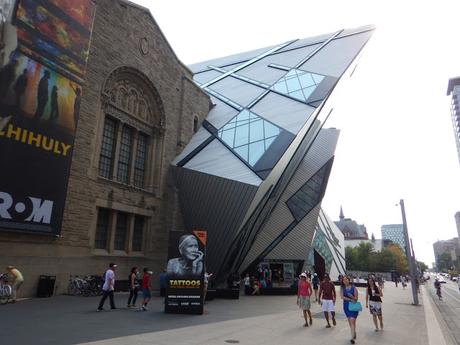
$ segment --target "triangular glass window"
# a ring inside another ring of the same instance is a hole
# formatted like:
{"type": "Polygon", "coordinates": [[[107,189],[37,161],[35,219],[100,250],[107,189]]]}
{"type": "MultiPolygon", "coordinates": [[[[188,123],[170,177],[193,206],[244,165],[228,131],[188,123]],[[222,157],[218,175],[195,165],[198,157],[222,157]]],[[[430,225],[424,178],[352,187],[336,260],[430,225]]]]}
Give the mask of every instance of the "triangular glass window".
{"type": "Polygon", "coordinates": [[[253,167],[279,135],[281,133],[281,129],[246,109],[245,109],[218,130],[218,137],[224,142],[241,158],[253,167]]]}
{"type": "Polygon", "coordinates": [[[279,80],[273,85],[272,89],[276,91],[290,96],[301,101],[306,102],[310,96],[314,91],[319,84],[325,77],[321,75],[303,71],[296,69],[292,69],[283,77],[279,80]]]}

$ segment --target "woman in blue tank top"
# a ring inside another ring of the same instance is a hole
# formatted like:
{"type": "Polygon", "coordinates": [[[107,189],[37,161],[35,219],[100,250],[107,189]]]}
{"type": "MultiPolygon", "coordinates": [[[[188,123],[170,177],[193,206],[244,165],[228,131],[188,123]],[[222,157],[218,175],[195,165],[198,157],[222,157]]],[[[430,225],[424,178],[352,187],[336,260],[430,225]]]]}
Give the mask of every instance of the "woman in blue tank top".
{"type": "Polygon", "coordinates": [[[358,301],[358,290],[352,283],[349,277],[346,274],[343,278],[343,282],[344,284],[341,290],[341,296],[343,300],[343,308],[349,324],[351,333],[351,338],[350,342],[355,345],[356,335],[356,319],[358,316],[359,312],[355,311],[349,311],[349,303],[358,301]]]}

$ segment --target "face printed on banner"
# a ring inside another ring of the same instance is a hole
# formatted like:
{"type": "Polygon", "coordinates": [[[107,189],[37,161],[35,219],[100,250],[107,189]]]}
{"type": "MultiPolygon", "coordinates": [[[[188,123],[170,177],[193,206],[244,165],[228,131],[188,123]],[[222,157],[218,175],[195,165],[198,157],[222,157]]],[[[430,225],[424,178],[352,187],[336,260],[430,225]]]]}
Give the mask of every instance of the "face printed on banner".
{"type": "Polygon", "coordinates": [[[188,260],[192,261],[194,260],[200,255],[198,243],[195,237],[189,236],[186,240],[183,245],[181,251],[182,256],[188,260]]]}

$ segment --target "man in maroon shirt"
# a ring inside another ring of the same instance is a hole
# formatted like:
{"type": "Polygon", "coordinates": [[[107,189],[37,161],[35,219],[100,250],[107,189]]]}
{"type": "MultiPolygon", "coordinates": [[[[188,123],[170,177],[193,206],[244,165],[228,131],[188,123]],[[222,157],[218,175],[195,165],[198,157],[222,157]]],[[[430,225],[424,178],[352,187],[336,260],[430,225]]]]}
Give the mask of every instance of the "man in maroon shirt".
{"type": "Polygon", "coordinates": [[[327,323],[326,329],[331,327],[329,321],[329,311],[331,314],[332,322],[334,326],[336,325],[334,305],[335,305],[336,297],[335,286],[330,280],[329,274],[325,274],[323,282],[320,285],[319,296],[318,300],[321,305],[322,303],[322,307],[327,323]]]}

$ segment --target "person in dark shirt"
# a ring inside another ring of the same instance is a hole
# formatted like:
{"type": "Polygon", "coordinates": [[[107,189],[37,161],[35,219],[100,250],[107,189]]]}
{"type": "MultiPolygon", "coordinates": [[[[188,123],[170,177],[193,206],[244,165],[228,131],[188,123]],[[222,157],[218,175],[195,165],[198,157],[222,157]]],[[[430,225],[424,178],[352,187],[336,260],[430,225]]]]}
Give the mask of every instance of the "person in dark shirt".
{"type": "Polygon", "coordinates": [[[378,323],[377,322],[377,318],[379,319],[380,325],[381,330],[383,330],[383,326],[382,305],[381,307],[382,301],[383,293],[376,283],[374,277],[369,277],[368,280],[366,292],[366,308],[369,308],[370,313],[372,314],[376,332],[379,331],[378,323]]]}
{"type": "Polygon", "coordinates": [[[320,281],[318,276],[317,273],[315,273],[313,274],[312,283],[315,296],[315,302],[318,301],[318,290],[320,281]]]}
{"type": "Polygon", "coordinates": [[[336,298],[336,293],[334,284],[330,280],[329,274],[325,274],[324,279],[320,286],[318,298],[318,302],[322,305],[323,312],[327,323],[326,328],[330,328],[331,326],[329,320],[329,313],[331,314],[332,322],[334,326],[336,325],[335,314],[335,309],[334,309],[336,298]]]}

